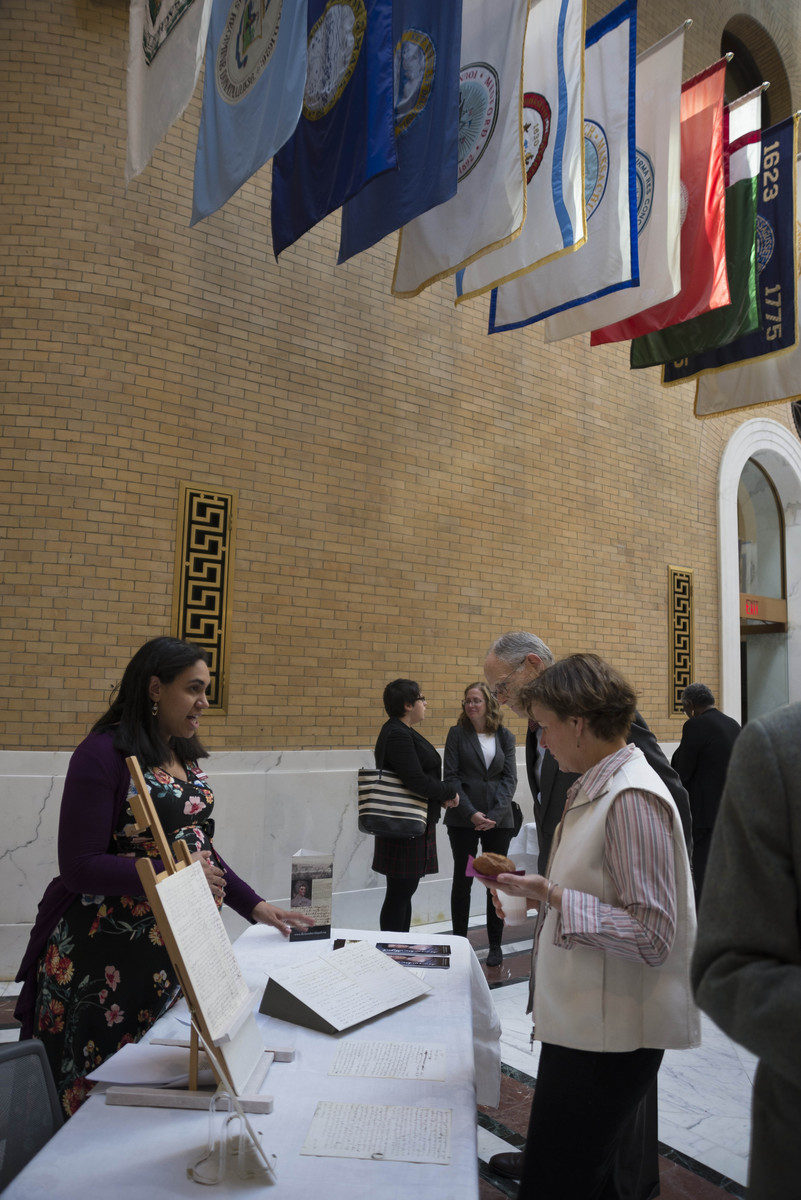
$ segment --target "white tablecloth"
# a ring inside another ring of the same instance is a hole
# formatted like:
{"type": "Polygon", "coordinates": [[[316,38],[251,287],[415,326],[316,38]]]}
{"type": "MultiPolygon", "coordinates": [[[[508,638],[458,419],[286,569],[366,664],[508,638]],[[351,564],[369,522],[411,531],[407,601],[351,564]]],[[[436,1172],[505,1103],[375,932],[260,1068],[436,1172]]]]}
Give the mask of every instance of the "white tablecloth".
{"type": "MultiPolygon", "coordinates": [[[[275,1098],[273,1114],[250,1118],[263,1135],[265,1150],[278,1155],[276,1186],[229,1178],[215,1190],[222,1196],[266,1194],[277,1200],[352,1200],[354,1195],[386,1200],[407,1196],[420,1200],[476,1200],[478,1193],[476,1138],[476,1078],[480,1103],[497,1105],[500,1079],[499,1024],[484,977],[466,938],[340,930],[334,936],[452,945],[451,969],[424,971],[433,993],[337,1038],[257,1014],[265,1043],[295,1048],[294,1063],[274,1063],[261,1089],[275,1098]],[[319,1100],[408,1105],[452,1109],[451,1166],[300,1156],[300,1151],[319,1100]],[[343,1037],[368,1041],[422,1042],[447,1046],[447,1082],[380,1080],[327,1075],[343,1037]]],[[[101,1193],[116,1200],[140,1200],[144,1196],[202,1196],[204,1191],[186,1177],[186,1167],[200,1156],[208,1134],[207,1112],[108,1106],[96,1092],[7,1189],[3,1200],[82,1200],[101,1193]]],[[[236,942],[236,952],[248,984],[262,993],[270,969],[327,951],[330,942],[289,943],[265,926],[253,926],[236,942]]],[[[186,1036],[173,1011],[155,1026],[150,1036],[186,1036]]]]}

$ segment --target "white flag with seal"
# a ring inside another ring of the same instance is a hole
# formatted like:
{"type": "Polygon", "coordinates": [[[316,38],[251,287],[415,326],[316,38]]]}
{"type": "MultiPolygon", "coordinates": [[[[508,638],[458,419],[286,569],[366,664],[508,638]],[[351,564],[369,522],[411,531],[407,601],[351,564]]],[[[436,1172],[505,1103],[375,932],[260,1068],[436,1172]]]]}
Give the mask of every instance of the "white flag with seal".
{"type": "Polygon", "coordinates": [[[683,53],[685,26],[678,29],[637,58],[636,101],[636,167],[638,243],[640,287],[616,291],[599,299],[551,317],[545,322],[545,338],[549,342],[616,323],[677,295],[681,286],[680,253],[681,218],[680,143],[680,118],[683,53]]]}
{"type": "Polygon", "coordinates": [[[635,128],[635,96],[636,0],[626,0],[587,31],[585,56],[584,135],[587,241],[582,247],[493,290],[490,308],[489,333],[522,327],[615,290],[635,286],[638,280],[636,218],[635,128]]]}
{"type": "Polygon", "coordinates": [[[398,296],[415,296],[435,281],[447,277],[479,256],[516,237],[523,225],[526,209],[526,180],[521,127],[523,51],[529,0],[463,0],[459,115],[458,182],[456,196],[405,225],[400,232],[392,290],[398,296]]]}
{"type": "Polygon", "coordinates": [[[145,169],[156,146],[173,123],[182,114],[193,94],[203,60],[212,0],[131,0],[129,23],[129,53],[127,73],[127,144],[126,183],[145,169]]]}
{"type": "Polygon", "coordinates": [[[456,275],[457,305],[583,245],[586,239],[582,113],[585,14],[583,0],[536,0],[529,13],[524,56],[523,134],[527,184],[527,219],[519,238],[476,260],[456,275]]]}

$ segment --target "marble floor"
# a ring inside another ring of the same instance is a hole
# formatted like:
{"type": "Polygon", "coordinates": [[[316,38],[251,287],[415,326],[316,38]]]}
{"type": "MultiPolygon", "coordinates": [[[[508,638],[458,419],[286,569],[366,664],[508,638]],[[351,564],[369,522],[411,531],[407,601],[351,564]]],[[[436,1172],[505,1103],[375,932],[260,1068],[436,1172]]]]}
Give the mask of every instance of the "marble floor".
{"type": "MultiPolygon", "coordinates": [[[[730,1040],[707,1019],[703,1017],[702,1044],[697,1050],[667,1052],[658,1078],[661,1200],[715,1200],[727,1195],[744,1196],[747,1169],[751,1089],[756,1060],[730,1040]]],[[[478,1110],[478,1142],[482,1200],[516,1196],[515,1184],[496,1175],[487,1164],[494,1154],[523,1147],[532,1090],[536,1079],[538,1047],[529,1043],[530,1023],[525,1013],[532,928],[529,924],[505,931],[504,962],[497,968],[484,968],[502,1026],[503,1075],[500,1108],[478,1110]]],[[[0,1042],[18,1039],[11,1014],[19,985],[0,982],[0,1042]]],[[[482,964],[487,954],[486,929],[477,918],[468,935],[482,964]]],[[[413,927],[421,933],[449,933],[450,923],[413,927]]]]}

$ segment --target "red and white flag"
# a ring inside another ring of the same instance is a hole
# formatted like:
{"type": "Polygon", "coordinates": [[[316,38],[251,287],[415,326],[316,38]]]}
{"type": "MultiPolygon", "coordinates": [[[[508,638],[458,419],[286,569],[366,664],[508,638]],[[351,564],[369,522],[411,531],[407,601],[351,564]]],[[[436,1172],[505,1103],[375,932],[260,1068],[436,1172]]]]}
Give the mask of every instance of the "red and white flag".
{"type": "Polygon", "coordinates": [[[675,297],[616,324],[595,330],[591,336],[591,345],[627,340],[685,321],[730,302],[725,253],[725,195],[723,149],[724,82],[727,59],[723,59],[682,85],[681,106],[681,198],[683,213],[681,240],[681,289],[675,297]]]}

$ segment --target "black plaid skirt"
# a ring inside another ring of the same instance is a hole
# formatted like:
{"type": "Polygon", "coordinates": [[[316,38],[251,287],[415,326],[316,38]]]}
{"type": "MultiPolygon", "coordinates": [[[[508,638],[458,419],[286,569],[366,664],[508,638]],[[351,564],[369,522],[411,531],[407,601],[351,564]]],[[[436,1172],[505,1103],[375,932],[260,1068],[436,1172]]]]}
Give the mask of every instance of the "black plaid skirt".
{"type": "Polygon", "coordinates": [[[389,877],[404,878],[420,877],[438,871],[438,863],[436,845],[436,823],[429,820],[425,833],[414,838],[394,839],[376,837],[372,867],[374,871],[389,877]]]}

